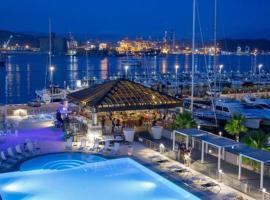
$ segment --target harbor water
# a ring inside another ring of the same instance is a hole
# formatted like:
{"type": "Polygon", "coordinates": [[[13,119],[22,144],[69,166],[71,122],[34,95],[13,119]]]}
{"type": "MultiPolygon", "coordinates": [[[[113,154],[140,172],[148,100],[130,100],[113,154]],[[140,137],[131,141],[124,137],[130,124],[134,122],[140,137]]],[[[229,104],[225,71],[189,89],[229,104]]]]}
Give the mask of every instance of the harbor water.
{"type": "MultiPolygon", "coordinates": [[[[53,82],[58,84],[62,87],[67,86],[73,87],[77,80],[87,77],[93,78],[99,80],[104,80],[117,75],[125,75],[125,69],[122,61],[127,58],[123,57],[110,57],[88,56],[80,56],[71,58],[65,55],[53,56],[52,61],[55,68],[52,75],[48,70],[48,56],[45,54],[13,54],[8,56],[8,59],[5,67],[0,68],[0,79],[1,83],[0,92],[0,104],[6,104],[25,103],[35,98],[35,90],[42,89],[48,86],[49,80],[51,80],[50,75],[53,77],[53,82]]],[[[175,73],[175,66],[178,65],[180,66],[178,73],[189,72],[191,67],[191,55],[171,55],[169,56],[163,56],[141,57],[136,58],[140,64],[139,66],[130,66],[127,72],[129,75],[142,74],[151,76],[152,73],[160,74],[169,73],[175,73]]],[[[263,72],[268,72],[270,65],[270,55],[261,55],[256,58],[253,56],[247,56],[225,55],[223,56],[218,56],[218,63],[224,65],[224,71],[235,71],[248,72],[257,64],[263,64],[263,72]]],[[[207,68],[211,66],[213,60],[210,56],[196,55],[195,60],[195,65],[196,71],[201,72],[206,71],[207,68]]]]}

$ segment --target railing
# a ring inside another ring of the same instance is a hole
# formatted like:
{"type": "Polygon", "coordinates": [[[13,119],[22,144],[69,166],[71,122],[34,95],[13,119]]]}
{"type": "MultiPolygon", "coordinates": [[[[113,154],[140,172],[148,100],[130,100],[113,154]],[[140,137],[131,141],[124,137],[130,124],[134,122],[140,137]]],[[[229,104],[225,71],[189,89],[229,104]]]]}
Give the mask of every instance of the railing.
{"type": "Polygon", "coordinates": [[[166,154],[167,153],[171,151],[171,149],[167,148],[166,147],[154,142],[150,140],[145,138],[139,137],[138,140],[140,142],[150,149],[154,150],[155,151],[161,152],[166,154]]]}
{"type": "MultiPolygon", "coordinates": [[[[257,187],[255,187],[248,183],[249,182],[239,180],[236,178],[224,173],[219,174],[217,170],[210,167],[209,166],[199,162],[200,161],[192,160],[193,165],[192,163],[191,167],[192,169],[205,175],[221,182],[228,186],[233,188],[256,199],[269,200],[270,200],[270,193],[261,190],[257,187]]],[[[160,144],[154,142],[150,140],[145,138],[139,137],[138,140],[147,147],[155,151],[161,152],[172,159],[184,164],[184,160],[180,156],[176,155],[176,152],[172,152],[172,150],[168,148],[164,147],[162,150],[160,144]]]]}

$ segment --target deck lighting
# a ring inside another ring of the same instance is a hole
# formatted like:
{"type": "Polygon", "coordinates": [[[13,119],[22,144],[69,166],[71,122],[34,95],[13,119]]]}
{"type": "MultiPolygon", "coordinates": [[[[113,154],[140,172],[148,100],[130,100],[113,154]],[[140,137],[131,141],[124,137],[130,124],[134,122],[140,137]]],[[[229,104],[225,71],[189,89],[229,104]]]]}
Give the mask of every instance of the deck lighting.
{"type": "Polygon", "coordinates": [[[163,145],[162,142],[159,146],[160,150],[160,153],[164,153],[165,149],[164,143],[163,145]]]}

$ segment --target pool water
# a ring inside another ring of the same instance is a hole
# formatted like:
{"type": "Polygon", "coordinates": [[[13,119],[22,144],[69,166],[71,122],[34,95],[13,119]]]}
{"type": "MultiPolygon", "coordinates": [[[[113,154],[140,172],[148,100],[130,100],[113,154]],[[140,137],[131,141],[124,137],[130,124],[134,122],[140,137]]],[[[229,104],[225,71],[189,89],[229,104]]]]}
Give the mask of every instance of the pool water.
{"type": "Polygon", "coordinates": [[[38,169],[30,171],[21,171],[3,174],[0,174],[0,192],[3,200],[65,200],[150,200],[198,200],[200,199],[187,191],[164,178],[131,159],[127,158],[121,158],[119,159],[99,161],[85,164],[77,167],[59,170],[38,169]]]}
{"type": "Polygon", "coordinates": [[[102,157],[90,154],[78,153],[60,153],[56,154],[52,154],[44,156],[37,157],[27,161],[23,163],[20,167],[20,171],[27,171],[40,169],[53,170],[62,170],[81,166],[85,165],[88,163],[92,163],[96,162],[105,161],[106,159],[102,157]]]}

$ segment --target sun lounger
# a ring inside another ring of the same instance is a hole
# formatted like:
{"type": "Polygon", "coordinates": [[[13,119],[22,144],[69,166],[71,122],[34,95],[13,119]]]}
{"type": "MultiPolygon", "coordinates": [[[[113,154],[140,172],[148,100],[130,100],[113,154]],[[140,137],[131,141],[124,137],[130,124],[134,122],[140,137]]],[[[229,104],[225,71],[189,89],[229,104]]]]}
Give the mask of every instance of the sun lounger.
{"type": "Polygon", "coordinates": [[[98,151],[99,150],[99,146],[100,140],[99,139],[95,139],[94,142],[93,146],[89,148],[89,151],[98,151]]]}
{"type": "Polygon", "coordinates": [[[10,146],[7,150],[8,157],[10,158],[17,159],[18,160],[22,158],[23,157],[18,157],[14,155],[16,154],[14,154],[12,149],[10,146]]]}
{"type": "Polygon", "coordinates": [[[201,184],[201,188],[205,190],[211,190],[215,188],[219,188],[219,191],[217,192],[219,192],[221,188],[220,189],[220,185],[214,182],[211,181],[203,184],[201,184]]]}
{"type": "Polygon", "coordinates": [[[81,151],[86,149],[86,140],[84,138],[82,141],[81,139],[81,143],[80,146],[78,150],[82,150],[81,151]]]}
{"type": "Polygon", "coordinates": [[[7,163],[13,164],[17,162],[17,160],[12,158],[7,158],[4,152],[2,150],[0,153],[1,160],[7,163]]]}
{"type": "Polygon", "coordinates": [[[20,145],[16,145],[15,148],[15,152],[16,154],[21,156],[26,157],[30,156],[31,155],[26,152],[22,151],[21,146],[20,145]]]}
{"type": "Polygon", "coordinates": [[[26,147],[28,152],[32,154],[37,154],[39,149],[35,148],[32,142],[27,142],[26,147]]]}
{"type": "Polygon", "coordinates": [[[156,163],[165,163],[169,161],[168,159],[160,156],[156,157],[151,160],[156,163]]]}

